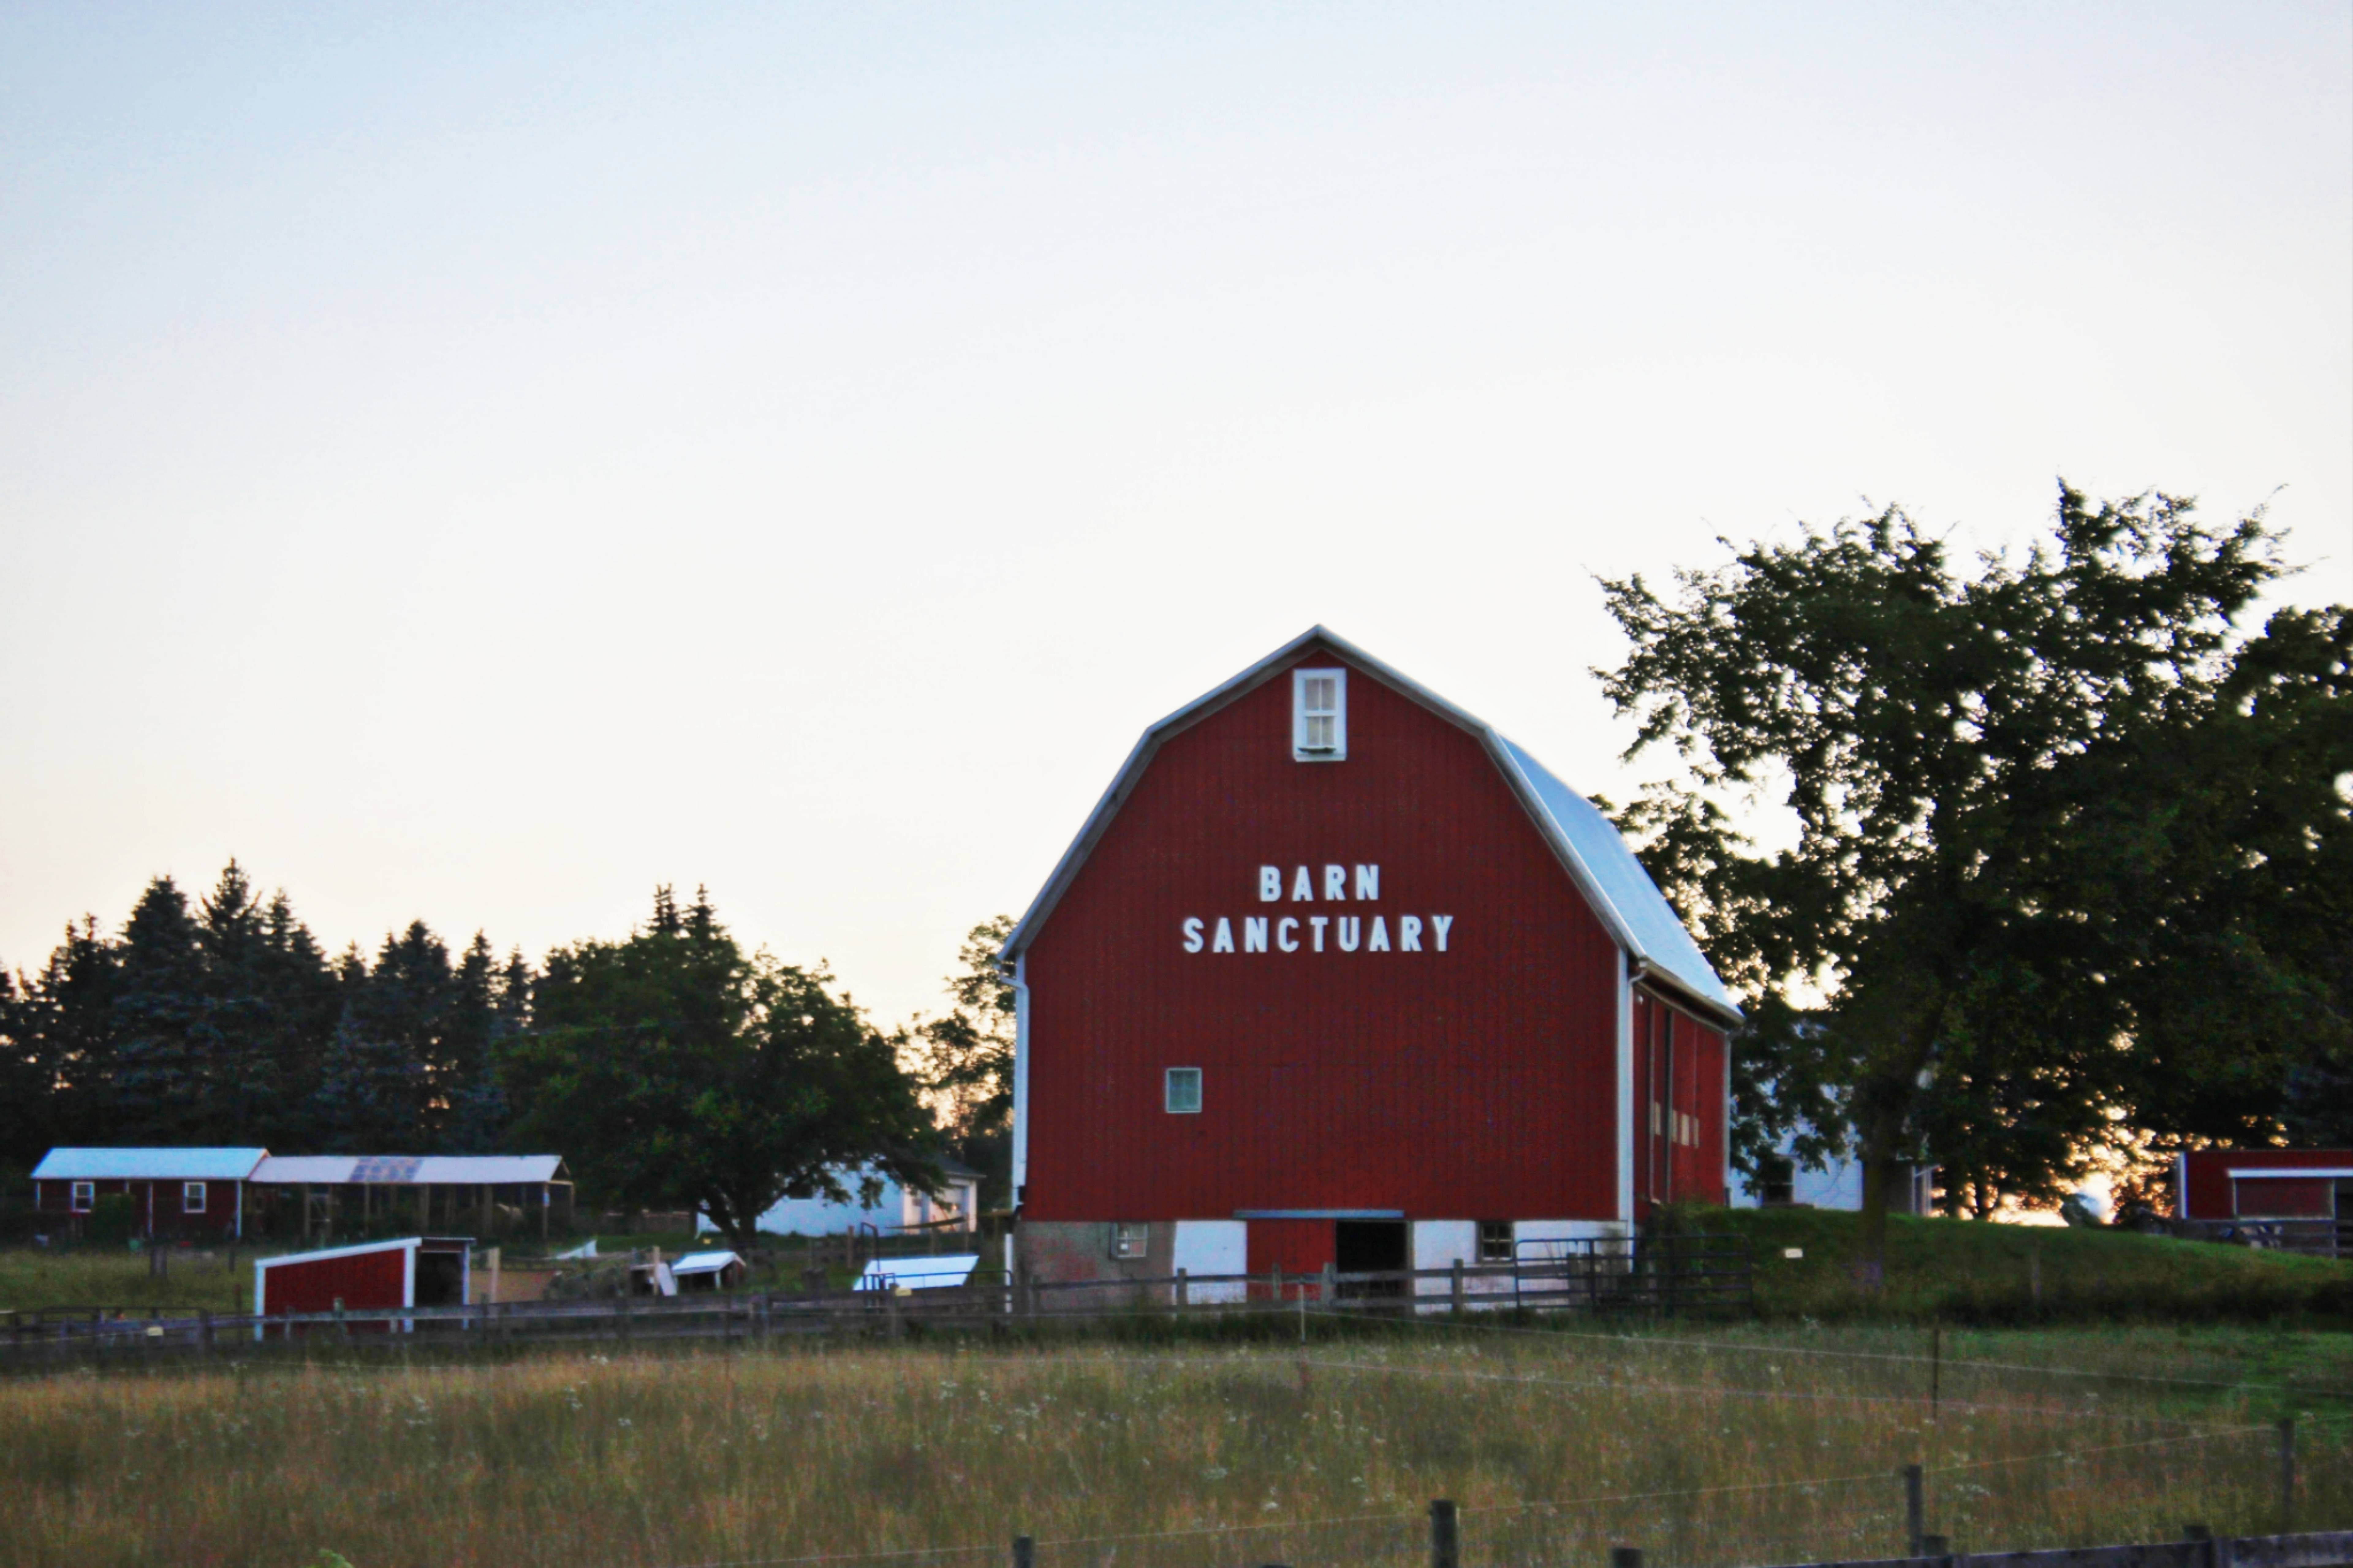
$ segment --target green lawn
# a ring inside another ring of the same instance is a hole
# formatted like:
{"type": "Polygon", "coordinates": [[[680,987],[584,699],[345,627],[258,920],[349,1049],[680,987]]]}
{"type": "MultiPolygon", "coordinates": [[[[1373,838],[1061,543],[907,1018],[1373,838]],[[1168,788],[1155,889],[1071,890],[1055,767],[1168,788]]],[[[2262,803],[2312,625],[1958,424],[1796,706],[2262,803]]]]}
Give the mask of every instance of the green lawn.
{"type": "Polygon", "coordinates": [[[2118,1231],[2029,1226],[1939,1218],[1891,1217],[1884,1295],[1874,1299],[1856,1283],[1856,1215],[1800,1209],[1707,1211],[1691,1217],[1696,1228],[1731,1231],[1749,1238],[1755,1253],[1758,1307],[1767,1317],[1830,1320],[1889,1317],[1981,1324],[2108,1321],[2248,1322],[2287,1321],[2353,1325],[2353,1264],[2118,1231]]]}
{"type": "Polygon", "coordinates": [[[243,1311],[250,1300],[252,1248],[238,1249],[233,1271],[228,1248],[172,1250],[165,1275],[151,1276],[148,1256],[118,1247],[55,1251],[28,1247],[0,1249],[0,1312],[66,1308],[202,1309],[226,1313],[243,1311]]]}

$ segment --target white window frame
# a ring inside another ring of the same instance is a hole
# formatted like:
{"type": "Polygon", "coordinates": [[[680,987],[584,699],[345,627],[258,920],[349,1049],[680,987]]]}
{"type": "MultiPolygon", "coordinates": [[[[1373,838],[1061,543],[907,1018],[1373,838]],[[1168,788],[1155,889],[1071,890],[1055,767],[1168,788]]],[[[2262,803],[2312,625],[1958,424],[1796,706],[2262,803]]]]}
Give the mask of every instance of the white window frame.
{"type": "Polygon", "coordinates": [[[1166,1069],[1164,1076],[1164,1110],[1170,1114],[1198,1114],[1201,1113],[1204,1098],[1203,1073],[1198,1067],[1173,1067],[1166,1069]],[[1189,1081],[1191,1103],[1180,1105],[1177,1089],[1180,1080],[1189,1081]]]}
{"type": "Polygon", "coordinates": [[[1135,1222],[1114,1222],[1112,1226],[1110,1255],[1113,1259],[1125,1260],[1141,1259],[1148,1254],[1148,1229],[1145,1224],[1135,1222]]]}
{"type": "Polygon", "coordinates": [[[1336,762],[1345,760],[1347,750],[1347,671],[1342,668],[1302,668],[1293,670],[1293,733],[1294,760],[1305,762],[1336,762]],[[1320,710],[1311,715],[1307,703],[1309,680],[1329,679],[1334,682],[1334,703],[1328,714],[1320,710]],[[1330,718],[1333,743],[1327,747],[1312,747],[1309,742],[1310,718],[1330,718]]]}
{"type": "Polygon", "coordinates": [[[69,1212],[82,1214],[93,1212],[96,1194],[94,1181],[74,1181],[69,1184],[69,1212]]]}
{"type": "Polygon", "coordinates": [[[207,1183],[201,1181],[183,1181],[183,1214],[202,1214],[206,1212],[207,1183]]]}

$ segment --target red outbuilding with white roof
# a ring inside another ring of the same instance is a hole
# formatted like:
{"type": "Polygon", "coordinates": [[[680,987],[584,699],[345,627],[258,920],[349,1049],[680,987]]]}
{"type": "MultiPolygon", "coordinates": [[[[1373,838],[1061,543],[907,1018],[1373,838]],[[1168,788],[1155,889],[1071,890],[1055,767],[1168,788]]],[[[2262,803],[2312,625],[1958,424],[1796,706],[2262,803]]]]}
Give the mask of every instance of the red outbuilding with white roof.
{"type": "Polygon", "coordinates": [[[1488,725],[1329,632],[1317,627],[1149,729],[1004,949],[1018,1001],[1015,1166],[1021,1267],[1041,1279],[1396,1268],[1510,1259],[1547,1240],[1624,1235],[1662,1201],[1725,1201],[1731,998],[1620,837],[1591,803],[1488,725]]]}

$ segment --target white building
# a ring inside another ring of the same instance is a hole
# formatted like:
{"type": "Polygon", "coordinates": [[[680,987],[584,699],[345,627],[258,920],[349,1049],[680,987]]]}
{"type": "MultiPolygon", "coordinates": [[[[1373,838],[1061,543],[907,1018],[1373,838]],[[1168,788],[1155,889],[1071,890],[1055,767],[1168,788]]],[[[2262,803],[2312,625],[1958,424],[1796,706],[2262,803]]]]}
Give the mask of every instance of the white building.
{"type": "MultiPolygon", "coordinates": [[[[852,1195],[848,1203],[820,1197],[783,1199],[762,1215],[754,1226],[759,1232],[783,1236],[818,1237],[857,1231],[882,1235],[904,1234],[932,1228],[967,1233],[978,1230],[980,1174],[954,1161],[944,1161],[944,1181],[936,1194],[909,1189],[885,1175],[871,1205],[858,1202],[859,1177],[843,1180],[852,1195]]],[[[698,1222],[701,1230],[715,1229],[706,1215],[698,1222]]]]}

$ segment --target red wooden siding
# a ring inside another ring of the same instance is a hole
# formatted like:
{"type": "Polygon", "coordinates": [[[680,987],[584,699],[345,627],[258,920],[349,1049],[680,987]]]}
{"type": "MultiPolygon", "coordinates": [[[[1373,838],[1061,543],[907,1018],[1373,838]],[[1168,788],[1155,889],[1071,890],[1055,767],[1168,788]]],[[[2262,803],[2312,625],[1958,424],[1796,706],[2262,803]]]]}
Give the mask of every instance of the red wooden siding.
{"type": "Polygon", "coordinates": [[[2353,1169],[2353,1149],[2295,1150],[2272,1148],[2250,1150],[2200,1150],[2181,1155],[2184,1191],[2176,1194],[2181,1218],[2226,1219],[2234,1215],[2234,1194],[2229,1172],[2233,1169],[2353,1169]]]}
{"type": "MultiPolygon", "coordinates": [[[[184,1194],[182,1181],[100,1179],[93,1183],[95,1195],[127,1193],[134,1202],[133,1234],[165,1238],[185,1237],[206,1239],[232,1237],[237,1229],[239,1182],[216,1179],[206,1182],[206,1208],[198,1213],[183,1213],[184,1194]],[[149,1220],[152,1188],[153,1225],[149,1220]]],[[[90,1215],[71,1210],[72,1180],[44,1178],[35,1182],[35,1208],[39,1214],[87,1224],[90,1215]]]]}
{"type": "Polygon", "coordinates": [[[1725,1181],[1725,1129],[1723,1122],[1728,1064],[1724,1034],[1638,990],[1633,1005],[1634,1079],[1636,1086],[1635,1184],[1637,1218],[1646,1215],[1651,1203],[1693,1201],[1720,1205],[1729,1201],[1725,1181]]]}
{"type": "MultiPolygon", "coordinates": [[[[1336,1231],[1335,1222],[1326,1218],[1248,1221],[1246,1236],[1246,1268],[1250,1275],[1264,1275],[1279,1267],[1287,1277],[1317,1274],[1336,1260],[1336,1231]]],[[[1284,1300],[1296,1299],[1300,1289],[1285,1286],[1284,1300]]],[[[1261,1294],[1270,1287],[1261,1286],[1255,1289],[1261,1294]]]]}
{"type": "Polygon", "coordinates": [[[2334,1181],[2320,1178],[2307,1179],[2266,1177],[2240,1179],[2236,1183],[2236,1214],[2253,1217],[2301,1218],[2328,1218],[2334,1215],[2334,1181]]]}
{"type": "Polygon", "coordinates": [[[272,1265],[262,1271],[267,1303],[257,1303],[257,1311],[271,1313],[330,1311],[339,1297],[349,1310],[408,1306],[406,1295],[406,1248],[387,1247],[364,1253],[272,1265]]]}
{"type": "MultiPolygon", "coordinates": [[[[1291,679],[1281,675],[1166,741],[1028,950],[1027,1218],[1044,1220],[1220,1218],[1246,1209],[1379,1209],[1430,1217],[1617,1217],[1617,950],[1475,738],[1360,670],[1351,670],[1347,761],[1304,764],[1291,758],[1291,679]],[[1447,952],[1185,952],[1179,926],[1187,917],[1243,919],[1310,915],[1453,917],[1447,952]],[[1295,904],[1288,895],[1293,868],[1378,864],[1377,901],[1295,904]],[[1163,1071],[1177,1065],[1204,1070],[1202,1112],[1172,1116],[1163,1110],[1163,1071]],[[1284,899],[1259,900],[1260,866],[1282,867],[1284,899]]],[[[1293,662],[1326,667],[1347,660],[1313,649],[1293,662]]]]}

